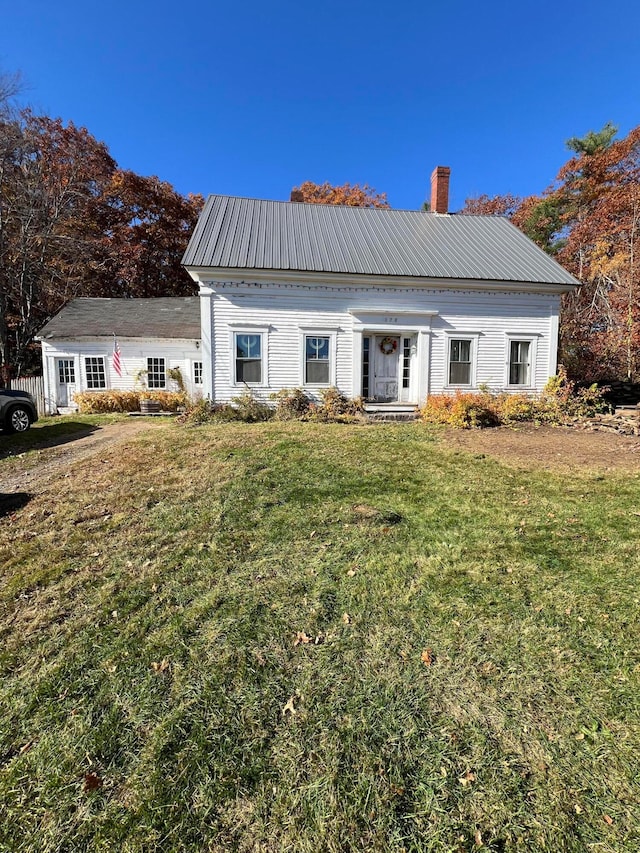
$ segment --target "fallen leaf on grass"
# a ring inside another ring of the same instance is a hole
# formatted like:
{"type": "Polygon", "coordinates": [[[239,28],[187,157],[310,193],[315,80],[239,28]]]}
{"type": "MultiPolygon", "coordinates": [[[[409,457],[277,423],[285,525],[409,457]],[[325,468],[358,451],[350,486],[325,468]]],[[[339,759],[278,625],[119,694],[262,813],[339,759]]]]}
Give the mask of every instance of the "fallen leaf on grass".
{"type": "Polygon", "coordinates": [[[576,814],[580,814],[584,811],[583,810],[579,804],[574,804],[574,810],[576,814]]]}
{"type": "Polygon", "coordinates": [[[170,666],[170,661],[164,657],[160,663],[156,662],[151,662],[151,667],[156,674],[161,674],[167,671],[170,666]]]}
{"type": "Polygon", "coordinates": [[[295,697],[291,696],[285,705],[282,710],[282,714],[285,715],[288,713],[293,717],[297,712],[297,711],[294,705],[295,697]]]}
{"type": "Polygon", "coordinates": [[[469,785],[476,780],[476,775],[472,771],[468,770],[464,776],[460,777],[458,781],[464,786],[469,785]]]}
{"type": "Polygon", "coordinates": [[[351,623],[351,619],[350,615],[346,612],[342,615],[342,620],[344,624],[349,624],[351,623]]]}
{"type": "Polygon", "coordinates": [[[425,666],[431,666],[435,661],[435,654],[430,646],[422,651],[421,655],[421,659],[425,666]]]}
{"type": "Polygon", "coordinates": [[[603,814],[603,819],[609,826],[613,825],[614,821],[613,820],[607,813],[603,814]]]}
{"type": "Polygon", "coordinates": [[[35,740],[30,740],[30,741],[24,744],[18,751],[18,755],[20,756],[24,754],[31,749],[35,742],[35,740]]]}
{"type": "Polygon", "coordinates": [[[103,781],[101,777],[94,772],[89,772],[84,775],[82,790],[85,792],[93,791],[98,789],[103,786],[103,781]]]}
{"type": "Polygon", "coordinates": [[[311,638],[304,632],[297,632],[296,637],[294,641],[294,646],[301,644],[307,644],[311,642],[311,638]]]}
{"type": "Polygon", "coordinates": [[[479,847],[483,847],[483,843],[482,836],[480,830],[476,830],[474,835],[475,845],[475,846],[479,847]]]}
{"type": "Polygon", "coordinates": [[[350,568],[347,572],[347,576],[350,577],[351,577],[355,576],[356,572],[356,570],[352,568],[350,568]]]}

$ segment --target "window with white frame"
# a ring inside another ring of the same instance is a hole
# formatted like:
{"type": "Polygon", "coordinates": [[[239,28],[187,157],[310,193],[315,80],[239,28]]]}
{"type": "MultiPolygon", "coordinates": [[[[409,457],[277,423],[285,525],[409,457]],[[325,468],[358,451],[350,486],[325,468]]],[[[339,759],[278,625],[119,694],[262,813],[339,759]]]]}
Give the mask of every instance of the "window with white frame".
{"type": "Polygon", "coordinates": [[[166,387],[166,372],[165,359],[160,357],[149,357],[147,360],[147,385],[149,389],[162,389],[166,387]]]}
{"type": "Polygon", "coordinates": [[[197,361],[193,363],[193,381],[194,385],[203,385],[203,362],[197,361]]]}
{"type": "Polygon", "coordinates": [[[472,385],[472,340],[451,338],[449,345],[448,385],[472,385]]]}
{"type": "Polygon", "coordinates": [[[104,357],[85,357],[85,367],[87,387],[90,390],[106,389],[106,377],[104,357]]]}
{"type": "Polygon", "coordinates": [[[531,385],[531,360],[532,348],[531,341],[527,340],[509,340],[509,384],[527,386],[531,385]]]}
{"type": "Polygon", "coordinates": [[[236,332],[234,336],[235,364],[235,383],[262,384],[262,365],[262,333],[252,333],[236,332]]]}
{"type": "Polygon", "coordinates": [[[326,335],[305,335],[305,384],[322,385],[330,385],[330,336],[326,335]]]}

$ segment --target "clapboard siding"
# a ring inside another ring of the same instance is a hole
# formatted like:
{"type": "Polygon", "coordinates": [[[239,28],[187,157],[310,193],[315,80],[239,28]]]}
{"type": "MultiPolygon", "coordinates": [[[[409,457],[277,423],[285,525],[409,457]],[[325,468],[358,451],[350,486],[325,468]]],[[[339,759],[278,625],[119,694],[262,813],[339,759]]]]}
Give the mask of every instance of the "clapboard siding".
{"type": "MultiPolygon", "coordinates": [[[[47,412],[54,413],[62,404],[59,396],[57,359],[73,359],[76,380],[75,392],[87,391],[85,361],[86,356],[104,357],[105,363],[106,383],[107,389],[130,390],[143,388],[138,373],[147,368],[147,357],[165,357],[167,369],[180,368],[187,392],[195,394],[202,390],[202,385],[193,385],[193,363],[203,361],[202,351],[193,340],[168,339],[164,338],[134,339],[118,338],[121,355],[122,376],[118,376],[113,367],[113,338],[96,339],[83,341],[62,340],[42,341],[45,404],[47,412]]],[[[167,376],[167,390],[176,390],[176,384],[167,376]]]]}
{"type": "MultiPolygon", "coordinates": [[[[219,282],[207,281],[201,299],[210,301],[210,309],[203,311],[203,341],[210,336],[213,341],[212,373],[207,389],[215,401],[227,401],[243,390],[233,382],[233,332],[237,329],[263,331],[266,342],[266,376],[261,386],[254,389],[257,396],[266,399],[279,389],[299,387],[303,384],[302,329],[335,332],[335,383],[342,392],[350,396],[360,392],[353,382],[359,371],[354,368],[354,341],[363,324],[357,320],[358,314],[376,313],[375,330],[387,329],[390,334],[414,329],[416,316],[424,314],[430,338],[429,346],[422,351],[427,364],[423,372],[428,381],[420,390],[420,399],[427,393],[439,393],[447,389],[448,339],[456,334],[477,335],[476,385],[486,385],[496,391],[506,387],[508,360],[508,335],[531,336],[535,343],[536,358],[531,390],[540,390],[555,367],[556,329],[559,295],[518,291],[465,290],[393,286],[347,286],[341,287],[283,283],[219,282]]],[[[307,391],[317,395],[318,388],[310,386],[307,391]]]]}

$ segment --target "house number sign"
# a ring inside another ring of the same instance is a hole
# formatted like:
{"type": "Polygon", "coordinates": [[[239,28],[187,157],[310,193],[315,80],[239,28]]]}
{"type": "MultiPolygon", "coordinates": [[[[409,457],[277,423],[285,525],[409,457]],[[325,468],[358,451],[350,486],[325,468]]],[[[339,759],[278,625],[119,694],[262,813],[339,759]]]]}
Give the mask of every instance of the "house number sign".
{"type": "Polygon", "coordinates": [[[385,316],[382,320],[386,323],[393,323],[397,324],[398,322],[398,317],[390,316],[385,316]]]}

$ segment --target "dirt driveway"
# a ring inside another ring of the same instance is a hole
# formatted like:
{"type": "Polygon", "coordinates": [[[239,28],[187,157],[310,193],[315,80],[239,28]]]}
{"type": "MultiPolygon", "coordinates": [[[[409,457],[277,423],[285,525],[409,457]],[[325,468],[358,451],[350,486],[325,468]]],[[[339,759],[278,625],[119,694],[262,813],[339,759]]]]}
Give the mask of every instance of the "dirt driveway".
{"type": "Polygon", "coordinates": [[[536,469],[566,471],[640,471],[640,438],[613,433],[588,431],[569,427],[560,427],[523,425],[517,428],[504,427],[480,430],[462,430],[448,429],[443,436],[443,443],[450,448],[485,454],[513,466],[530,470],[536,469]]]}
{"type": "Polygon", "coordinates": [[[64,473],[70,464],[98,455],[107,449],[127,442],[144,432],[162,429],[168,425],[165,421],[150,422],[144,419],[133,418],[102,426],[78,437],[71,433],[67,440],[59,439],[47,447],[47,443],[34,446],[23,456],[16,457],[21,462],[23,458],[29,461],[24,465],[14,460],[5,474],[0,466],[0,493],[27,492],[33,495],[44,492],[52,480],[64,473]]]}

